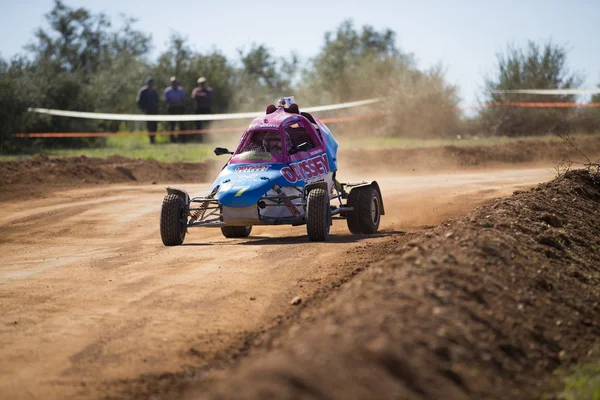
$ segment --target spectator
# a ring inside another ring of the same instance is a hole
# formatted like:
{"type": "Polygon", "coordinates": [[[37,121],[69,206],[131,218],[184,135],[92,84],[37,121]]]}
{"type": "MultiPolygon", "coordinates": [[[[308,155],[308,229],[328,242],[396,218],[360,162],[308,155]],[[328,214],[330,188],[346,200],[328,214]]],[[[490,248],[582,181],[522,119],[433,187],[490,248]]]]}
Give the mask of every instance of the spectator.
{"type": "MultiPolygon", "coordinates": [[[[185,93],[175,77],[170,78],[171,85],[164,90],[164,100],[167,104],[168,114],[173,115],[178,115],[185,114],[185,100],[186,98],[185,93]]],[[[172,143],[176,142],[176,138],[174,134],[176,124],[179,123],[179,131],[184,130],[184,126],[183,121],[170,121],[169,124],[171,133],[170,136],[170,140],[172,143]]],[[[185,141],[183,135],[179,135],[179,141],[181,142],[185,141]]]]}
{"type": "MultiPolygon", "coordinates": [[[[206,77],[200,77],[197,81],[197,87],[193,89],[191,97],[196,101],[196,105],[195,114],[210,114],[213,96],[212,88],[208,87],[208,83],[206,77]]],[[[206,121],[196,121],[196,130],[203,130],[206,126],[206,121]]],[[[203,134],[199,134],[195,136],[199,142],[203,142],[203,134]]]]}
{"type": "MultiPolygon", "coordinates": [[[[147,115],[157,115],[158,113],[159,99],[158,94],[154,87],[154,80],[149,76],[146,80],[146,85],[139,89],[137,96],[137,103],[139,108],[147,115]]],[[[147,128],[151,144],[155,144],[155,136],[157,129],[157,121],[147,121],[147,128]]]]}

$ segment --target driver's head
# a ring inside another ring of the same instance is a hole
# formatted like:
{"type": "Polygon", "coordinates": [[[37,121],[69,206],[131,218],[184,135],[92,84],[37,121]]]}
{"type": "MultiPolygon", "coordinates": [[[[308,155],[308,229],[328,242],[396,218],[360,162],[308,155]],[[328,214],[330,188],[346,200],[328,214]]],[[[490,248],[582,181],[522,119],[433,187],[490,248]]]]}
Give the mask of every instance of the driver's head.
{"type": "Polygon", "coordinates": [[[279,132],[267,132],[263,139],[263,145],[266,151],[272,153],[282,153],[281,136],[279,132]]]}

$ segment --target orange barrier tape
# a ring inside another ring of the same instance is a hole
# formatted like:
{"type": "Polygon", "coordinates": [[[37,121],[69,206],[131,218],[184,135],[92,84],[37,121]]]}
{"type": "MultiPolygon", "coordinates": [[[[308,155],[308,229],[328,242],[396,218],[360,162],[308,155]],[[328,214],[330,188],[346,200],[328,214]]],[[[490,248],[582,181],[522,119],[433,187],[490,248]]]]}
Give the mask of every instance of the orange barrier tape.
{"type": "MultiPolygon", "coordinates": [[[[146,131],[141,131],[137,132],[83,132],[65,133],[67,132],[57,133],[17,133],[13,135],[14,137],[27,138],[72,138],[95,137],[109,137],[132,136],[146,136],[150,134],[146,131]]],[[[218,133],[231,133],[242,132],[248,127],[244,127],[228,128],[220,128],[196,130],[168,131],[164,131],[156,132],[155,135],[184,135],[195,134],[218,133]]],[[[351,121],[355,120],[375,118],[387,115],[386,113],[374,113],[355,116],[340,117],[332,118],[327,118],[320,120],[324,123],[334,123],[351,121]]]]}

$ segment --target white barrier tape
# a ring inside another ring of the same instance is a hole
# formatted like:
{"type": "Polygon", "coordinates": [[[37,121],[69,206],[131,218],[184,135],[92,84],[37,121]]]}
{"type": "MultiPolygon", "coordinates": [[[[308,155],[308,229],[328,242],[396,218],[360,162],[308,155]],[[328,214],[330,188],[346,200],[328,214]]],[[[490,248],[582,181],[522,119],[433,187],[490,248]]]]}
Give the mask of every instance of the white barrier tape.
{"type": "Polygon", "coordinates": [[[493,90],[490,92],[497,94],[527,94],[550,95],[577,95],[592,94],[596,94],[600,93],[600,88],[594,88],[592,89],[528,89],[506,90],[493,90]]]}
{"type": "MultiPolygon", "coordinates": [[[[265,111],[248,112],[244,113],[216,114],[199,114],[161,115],[119,114],[71,111],[37,108],[29,108],[28,111],[43,114],[58,116],[89,119],[115,120],[122,121],[160,121],[164,122],[175,121],[214,121],[219,120],[250,119],[265,114],[265,111]]],[[[302,108],[301,111],[308,112],[314,112],[335,110],[356,107],[376,103],[382,100],[378,98],[365,100],[313,107],[302,108]]]]}
{"type": "Polygon", "coordinates": [[[301,112],[302,111],[311,113],[312,112],[328,111],[349,108],[357,107],[375,103],[377,103],[383,100],[382,98],[374,98],[372,99],[368,99],[359,101],[343,103],[335,104],[331,105],[319,106],[305,108],[301,108],[301,112]]]}

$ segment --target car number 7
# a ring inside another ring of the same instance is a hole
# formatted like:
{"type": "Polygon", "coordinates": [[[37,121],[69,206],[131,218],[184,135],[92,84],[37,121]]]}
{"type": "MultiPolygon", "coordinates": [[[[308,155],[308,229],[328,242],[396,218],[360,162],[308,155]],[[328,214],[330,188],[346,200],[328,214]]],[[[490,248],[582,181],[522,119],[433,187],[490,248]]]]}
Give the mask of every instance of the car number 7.
{"type": "Polygon", "coordinates": [[[242,195],[244,191],[245,191],[251,186],[245,186],[241,187],[239,191],[235,194],[235,197],[238,197],[242,195]]]}

